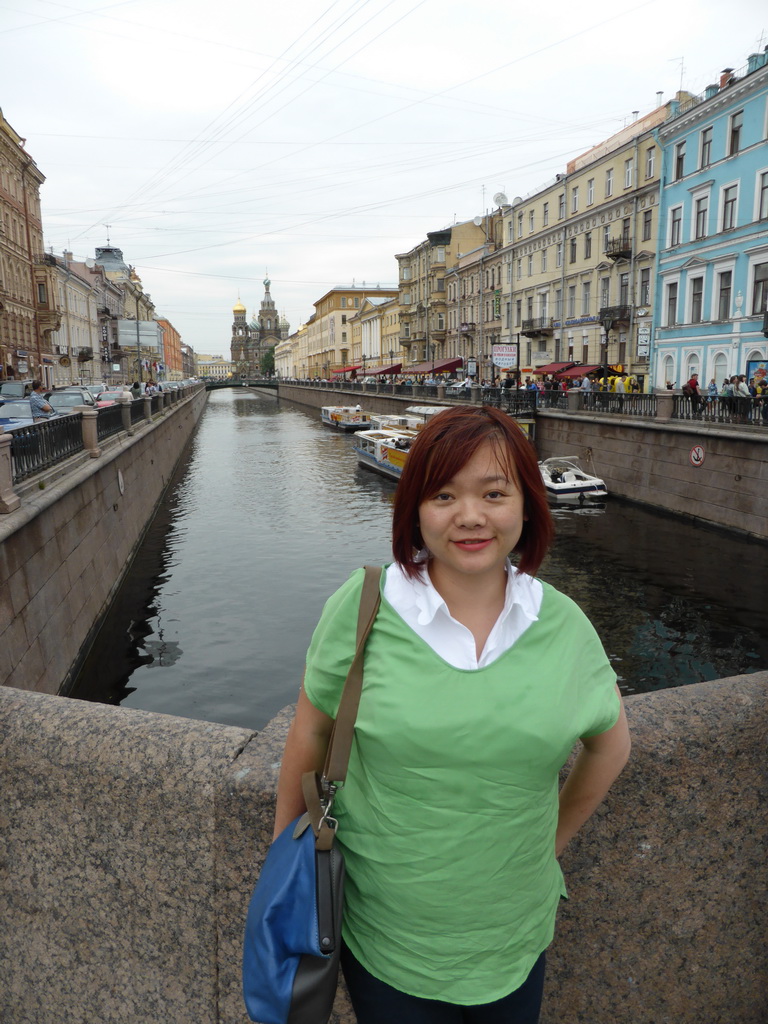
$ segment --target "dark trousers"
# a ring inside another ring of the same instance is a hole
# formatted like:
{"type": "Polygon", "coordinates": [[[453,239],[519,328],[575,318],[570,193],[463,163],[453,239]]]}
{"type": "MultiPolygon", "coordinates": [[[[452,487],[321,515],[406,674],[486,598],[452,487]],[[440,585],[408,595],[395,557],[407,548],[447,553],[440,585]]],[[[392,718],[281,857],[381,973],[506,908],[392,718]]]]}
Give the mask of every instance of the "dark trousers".
{"type": "Polygon", "coordinates": [[[436,1000],[420,998],[403,993],[376,978],[367,971],[344,944],[341,955],[342,968],[358,1024],[538,1024],[542,997],[545,968],[545,953],[543,952],[532,968],[526,980],[517,990],[494,1002],[471,1006],[462,1006],[436,1000]]]}

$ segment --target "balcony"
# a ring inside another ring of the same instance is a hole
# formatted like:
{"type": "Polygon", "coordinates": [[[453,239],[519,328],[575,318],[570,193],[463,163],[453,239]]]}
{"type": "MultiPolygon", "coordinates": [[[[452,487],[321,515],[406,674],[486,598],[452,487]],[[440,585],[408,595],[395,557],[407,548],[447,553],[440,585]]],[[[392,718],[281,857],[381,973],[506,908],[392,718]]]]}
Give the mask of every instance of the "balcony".
{"type": "Polygon", "coordinates": [[[91,347],[85,347],[80,349],[77,355],[77,359],[79,363],[89,362],[93,360],[93,351],[91,347]]]}
{"type": "Polygon", "coordinates": [[[628,305],[620,305],[611,307],[604,307],[599,310],[599,320],[608,332],[612,325],[616,323],[621,324],[628,324],[631,318],[632,308],[628,305]]]}
{"type": "Polygon", "coordinates": [[[464,322],[460,324],[460,334],[470,334],[474,332],[476,328],[476,322],[464,322]]]}
{"type": "Polygon", "coordinates": [[[552,318],[544,317],[528,319],[522,321],[521,333],[526,337],[533,338],[539,337],[545,335],[551,335],[553,331],[552,322],[552,318]]]}
{"type": "Polygon", "coordinates": [[[623,259],[630,259],[632,255],[632,240],[628,236],[622,235],[622,236],[608,240],[605,247],[605,255],[614,260],[623,259]]]}

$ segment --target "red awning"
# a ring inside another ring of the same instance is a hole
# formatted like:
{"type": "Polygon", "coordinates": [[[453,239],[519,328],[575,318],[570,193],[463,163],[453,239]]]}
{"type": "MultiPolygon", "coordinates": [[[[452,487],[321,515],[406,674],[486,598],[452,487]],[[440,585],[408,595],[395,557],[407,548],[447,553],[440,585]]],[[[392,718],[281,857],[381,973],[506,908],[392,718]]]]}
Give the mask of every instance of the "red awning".
{"type": "Polygon", "coordinates": [[[377,376],[375,375],[393,374],[397,374],[401,372],[402,367],[402,363],[398,363],[376,369],[368,370],[366,375],[377,376]]]}
{"type": "Polygon", "coordinates": [[[614,373],[618,372],[612,367],[600,364],[596,365],[578,365],[562,371],[559,371],[557,375],[562,378],[573,378],[582,376],[599,371],[614,373]]]}
{"type": "Polygon", "coordinates": [[[575,362],[564,362],[552,363],[533,369],[531,373],[538,374],[558,374],[576,366],[575,362]]]}
{"type": "Polygon", "coordinates": [[[411,366],[406,366],[403,372],[410,374],[425,374],[449,372],[463,366],[463,358],[454,358],[438,361],[434,363],[430,362],[422,363],[411,366]]]}
{"type": "Polygon", "coordinates": [[[342,369],[333,372],[332,376],[334,377],[342,375],[352,371],[356,371],[362,369],[361,365],[354,365],[352,366],[348,366],[342,369]]]}

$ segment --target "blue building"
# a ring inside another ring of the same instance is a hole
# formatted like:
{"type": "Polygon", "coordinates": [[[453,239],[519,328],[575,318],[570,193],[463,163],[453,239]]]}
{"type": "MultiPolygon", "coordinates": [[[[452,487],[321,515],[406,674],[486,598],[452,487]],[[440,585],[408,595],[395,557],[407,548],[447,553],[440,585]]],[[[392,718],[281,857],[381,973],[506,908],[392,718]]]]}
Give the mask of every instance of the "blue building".
{"type": "Polygon", "coordinates": [[[703,387],[714,377],[720,388],[726,375],[753,374],[768,363],[768,341],[764,333],[768,294],[768,52],[751,55],[743,72],[723,71],[718,85],[708,86],[703,96],[681,105],[657,131],[663,156],[656,294],[654,312],[651,370],[654,386],[663,388],[668,381],[680,386],[696,371],[703,387]]]}

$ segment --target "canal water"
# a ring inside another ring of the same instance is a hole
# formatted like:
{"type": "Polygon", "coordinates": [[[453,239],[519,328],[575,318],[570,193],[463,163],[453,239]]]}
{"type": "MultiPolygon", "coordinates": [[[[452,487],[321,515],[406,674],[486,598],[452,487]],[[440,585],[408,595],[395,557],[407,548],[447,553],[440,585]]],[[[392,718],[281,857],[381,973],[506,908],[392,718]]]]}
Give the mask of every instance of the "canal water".
{"type": "MultiPolygon", "coordinates": [[[[71,693],[73,697],[257,729],[297,696],[306,647],[326,597],[359,565],[390,562],[389,525],[394,484],[357,467],[351,438],[321,425],[318,413],[259,394],[213,391],[187,454],[71,693]]],[[[540,575],[576,600],[594,622],[626,693],[654,690],[768,668],[768,632],[765,628],[765,584],[768,547],[612,499],[602,508],[556,509],[557,539],[540,575]]]]}

